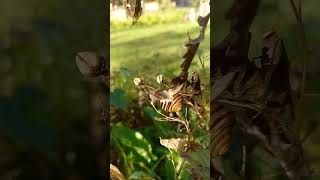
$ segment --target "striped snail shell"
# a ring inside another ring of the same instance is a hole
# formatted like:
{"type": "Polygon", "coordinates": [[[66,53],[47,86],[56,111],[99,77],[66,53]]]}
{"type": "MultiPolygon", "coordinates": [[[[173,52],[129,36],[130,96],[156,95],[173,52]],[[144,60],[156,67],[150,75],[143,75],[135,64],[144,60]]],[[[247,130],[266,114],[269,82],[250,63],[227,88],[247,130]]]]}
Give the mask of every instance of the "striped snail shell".
{"type": "Polygon", "coordinates": [[[181,95],[178,93],[183,89],[184,85],[185,84],[180,84],[182,85],[178,85],[173,88],[170,88],[168,91],[168,98],[160,100],[160,105],[163,110],[167,112],[178,112],[182,109],[183,99],[181,95]]]}
{"type": "Polygon", "coordinates": [[[172,98],[174,99],[164,99],[160,100],[160,105],[163,110],[167,112],[179,112],[182,108],[182,104],[183,100],[181,96],[180,95],[176,95],[172,98]]]}

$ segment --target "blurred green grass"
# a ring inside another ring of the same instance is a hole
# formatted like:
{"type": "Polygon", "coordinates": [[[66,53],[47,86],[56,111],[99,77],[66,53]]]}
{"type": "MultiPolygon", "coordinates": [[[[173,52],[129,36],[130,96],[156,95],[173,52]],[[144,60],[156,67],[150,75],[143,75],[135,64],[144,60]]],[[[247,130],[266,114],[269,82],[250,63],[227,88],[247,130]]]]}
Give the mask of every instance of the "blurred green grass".
{"type": "MultiPolygon", "coordinates": [[[[200,28],[196,23],[172,23],[140,27],[133,27],[122,30],[116,30],[111,27],[110,48],[110,68],[113,72],[118,70],[123,67],[125,67],[131,71],[134,77],[131,78],[142,76],[148,74],[148,78],[152,77],[154,82],[156,76],[161,73],[165,75],[165,77],[170,78],[179,73],[179,66],[182,61],[182,54],[186,51],[184,44],[188,39],[188,32],[193,39],[198,35],[200,28]]],[[[191,71],[199,68],[201,64],[199,60],[198,55],[209,55],[210,44],[209,41],[209,29],[207,29],[205,39],[201,44],[198,50],[198,54],[195,58],[190,69],[191,71]]],[[[210,64],[208,56],[205,60],[205,68],[209,73],[210,64]]]]}
{"type": "MultiPolygon", "coordinates": [[[[135,24],[135,27],[139,26],[140,27],[142,26],[146,27],[154,25],[167,24],[171,23],[172,24],[176,24],[174,23],[185,21],[189,8],[182,8],[176,9],[168,8],[170,9],[162,10],[158,13],[142,13],[142,16],[139,18],[138,23],[135,24]]],[[[132,20],[128,19],[124,21],[120,21],[115,18],[111,16],[110,19],[110,26],[113,30],[116,29],[121,30],[130,28],[132,24],[132,20]]]]}

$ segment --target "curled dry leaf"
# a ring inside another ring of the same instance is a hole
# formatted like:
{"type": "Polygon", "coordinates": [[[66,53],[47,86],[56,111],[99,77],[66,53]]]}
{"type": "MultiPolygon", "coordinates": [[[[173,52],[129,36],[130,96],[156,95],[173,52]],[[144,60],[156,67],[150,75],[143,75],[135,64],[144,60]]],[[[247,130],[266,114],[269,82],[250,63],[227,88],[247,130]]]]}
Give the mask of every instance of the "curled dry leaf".
{"type": "Polygon", "coordinates": [[[183,102],[183,98],[179,93],[183,87],[183,84],[182,84],[172,88],[171,87],[168,91],[166,90],[159,90],[151,91],[150,90],[149,95],[151,99],[151,105],[155,106],[155,102],[160,101],[161,108],[165,111],[168,112],[179,112],[182,108],[183,102]]]}
{"type": "Polygon", "coordinates": [[[173,88],[171,88],[168,90],[158,90],[150,91],[149,94],[150,98],[155,101],[166,99],[173,100],[175,95],[179,93],[183,87],[183,83],[182,85],[177,86],[173,88]]]}
{"type": "Polygon", "coordinates": [[[170,88],[168,91],[169,97],[172,98],[173,98],[173,96],[179,93],[182,89],[184,85],[182,84],[180,85],[173,87],[175,88],[170,88]]]}
{"type": "Polygon", "coordinates": [[[106,69],[104,59],[96,53],[94,52],[80,52],[76,54],[76,63],[81,73],[86,76],[93,77],[101,75],[106,73],[107,70],[106,69]]]}
{"type": "Polygon", "coordinates": [[[162,140],[160,136],[160,144],[171,150],[174,150],[178,152],[185,152],[185,148],[187,145],[187,141],[186,139],[178,138],[163,139],[162,140]]]}
{"type": "Polygon", "coordinates": [[[112,164],[110,164],[110,179],[113,180],[125,180],[124,176],[123,175],[117,167],[112,164]]]}
{"type": "Polygon", "coordinates": [[[231,72],[225,75],[220,79],[219,80],[215,80],[213,85],[211,86],[211,90],[210,101],[214,101],[222,92],[230,86],[234,78],[235,78],[236,72],[231,72]]]}
{"type": "Polygon", "coordinates": [[[168,91],[164,90],[163,91],[159,90],[154,90],[156,91],[151,91],[149,92],[149,96],[151,99],[151,100],[155,102],[163,99],[170,99],[169,96],[169,95],[168,91]]]}
{"type": "Polygon", "coordinates": [[[169,149],[174,150],[180,153],[181,156],[186,155],[186,152],[192,151],[196,151],[197,149],[201,148],[201,145],[195,141],[194,140],[190,140],[179,138],[161,139],[160,137],[160,144],[164,146],[169,149]]]}
{"type": "MultiPolygon", "coordinates": [[[[161,106],[164,111],[169,112],[176,112],[180,111],[183,105],[183,104],[188,105],[196,111],[202,120],[204,116],[205,118],[205,111],[203,106],[201,102],[201,82],[199,76],[196,72],[193,72],[191,79],[186,81],[180,81],[179,83],[179,79],[176,83],[171,83],[171,88],[167,90],[157,90],[149,92],[150,98],[154,101],[160,101],[161,106]]],[[[163,79],[163,76],[162,78],[160,74],[157,78],[157,79],[160,83],[163,79]]],[[[171,82],[175,81],[175,77],[171,82]]]]}

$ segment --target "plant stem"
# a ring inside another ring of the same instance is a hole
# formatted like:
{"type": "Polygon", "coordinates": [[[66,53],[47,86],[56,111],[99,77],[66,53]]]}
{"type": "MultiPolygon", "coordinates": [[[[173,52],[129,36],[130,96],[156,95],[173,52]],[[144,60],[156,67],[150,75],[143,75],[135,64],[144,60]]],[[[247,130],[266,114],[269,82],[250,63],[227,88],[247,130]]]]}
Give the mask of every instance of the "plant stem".
{"type": "Polygon", "coordinates": [[[186,160],[184,157],[181,163],[177,172],[176,171],[176,175],[175,180],[178,180],[184,166],[186,160]]]}
{"type": "MultiPolygon", "coordinates": [[[[304,101],[304,96],[306,83],[306,79],[308,70],[310,56],[309,51],[306,35],[304,28],[302,17],[302,11],[301,7],[302,5],[301,0],[299,0],[298,9],[297,8],[293,0],[289,0],[290,2],[290,4],[295,16],[298,23],[301,39],[302,43],[303,55],[303,71],[301,83],[300,92],[299,91],[300,97],[300,107],[303,107],[304,101]]],[[[298,116],[297,130],[297,134],[300,138],[301,134],[301,116],[302,116],[300,112],[298,116]]],[[[297,109],[295,110],[298,112],[299,112],[297,109]]]]}
{"type": "Polygon", "coordinates": [[[242,154],[242,165],[241,174],[242,180],[245,180],[246,178],[245,172],[246,168],[246,162],[247,154],[246,147],[247,146],[243,145],[242,154]]]}
{"type": "Polygon", "coordinates": [[[298,12],[300,16],[301,18],[302,16],[302,0],[298,0],[298,12]]]}
{"type": "Polygon", "coordinates": [[[298,23],[301,39],[302,43],[303,55],[304,62],[303,69],[302,81],[301,85],[300,94],[301,101],[303,101],[305,89],[305,84],[307,72],[307,70],[309,63],[309,48],[307,42],[306,34],[304,28],[302,19],[301,0],[299,0],[299,8],[298,10],[293,0],[289,0],[290,2],[290,4],[295,16],[298,23]]]}

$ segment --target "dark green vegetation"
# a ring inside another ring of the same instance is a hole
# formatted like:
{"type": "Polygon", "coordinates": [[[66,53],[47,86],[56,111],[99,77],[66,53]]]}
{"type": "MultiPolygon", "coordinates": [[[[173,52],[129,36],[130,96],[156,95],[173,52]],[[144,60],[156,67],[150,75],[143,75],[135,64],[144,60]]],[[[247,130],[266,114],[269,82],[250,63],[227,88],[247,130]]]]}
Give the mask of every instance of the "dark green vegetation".
{"type": "MultiPolygon", "coordinates": [[[[310,176],[309,179],[319,179],[318,173],[320,168],[319,157],[319,150],[320,144],[318,136],[320,132],[318,128],[319,120],[320,91],[319,86],[320,79],[319,72],[319,64],[317,60],[320,55],[318,50],[319,46],[318,43],[320,37],[318,31],[320,16],[317,14],[319,2],[314,0],[312,1],[303,1],[303,17],[304,27],[306,32],[308,44],[311,48],[310,64],[306,84],[306,90],[303,103],[298,105],[299,117],[296,124],[292,124],[295,131],[300,132],[299,136],[302,140],[305,135],[311,135],[304,141],[303,146],[306,158],[315,172],[314,176],[310,176]]],[[[304,61],[303,56],[303,51],[300,32],[289,1],[264,1],[262,0],[256,17],[251,27],[252,37],[249,58],[251,59],[260,55],[262,44],[262,36],[267,32],[274,28],[279,32],[281,38],[284,42],[290,62],[295,71],[301,72],[302,68],[296,68],[301,67],[304,61]]],[[[278,164],[270,164],[266,163],[273,158],[261,148],[253,148],[247,158],[247,175],[253,179],[258,179],[264,176],[268,176],[268,179],[287,179],[278,164]]],[[[238,133],[234,139],[230,151],[225,157],[227,164],[226,173],[230,179],[240,179],[240,171],[242,162],[242,143],[249,144],[251,148],[256,146],[251,144],[254,140],[243,137],[238,133]]],[[[230,7],[232,0],[221,2],[217,1],[215,5],[214,20],[214,31],[213,44],[217,44],[229,31],[229,23],[224,18],[224,12],[230,7]]],[[[293,79],[291,84],[296,91],[299,83],[298,79],[293,79]]]]}
{"type": "Polygon", "coordinates": [[[89,50],[95,51],[105,49],[105,8],[105,3],[101,1],[82,0],[78,1],[27,1],[5,0],[0,2],[0,145],[0,179],[46,179],[68,179],[72,178],[85,179],[96,179],[101,175],[105,160],[102,152],[104,148],[105,141],[93,144],[91,119],[95,116],[90,103],[94,92],[90,90],[92,86],[86,81],[77,68],[75,61],[75,53],[80,51],[89,50]]]}

